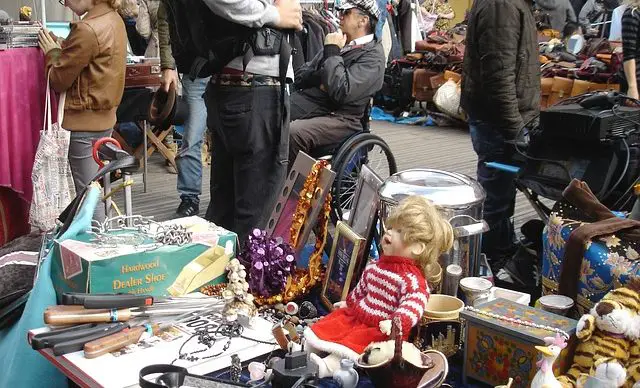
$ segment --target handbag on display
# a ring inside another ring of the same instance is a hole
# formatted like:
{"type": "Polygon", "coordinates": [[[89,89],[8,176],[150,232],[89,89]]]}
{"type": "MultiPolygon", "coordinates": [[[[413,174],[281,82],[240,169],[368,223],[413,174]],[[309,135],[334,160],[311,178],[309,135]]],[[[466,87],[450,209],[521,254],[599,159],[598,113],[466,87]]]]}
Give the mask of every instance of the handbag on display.
{"type": "Polygon", "coordinates": [[[550,96],[552,92],[553,78],[542,78],[541,81],[541,98],[540,107],[543,109],[549,106],[549,102],[550,96]]]}
{"type": "Polygon", "coordinates": [[[432,101],[435,90],[438,88],[433,86],[432,78],[439,76],[436,72],[423,68],[416,68],[413,74],[412,95],[417,101],[428,102],[432,101]]]}
{"type": "Polygon", "coordinates": [[[70,139],[70,133],[61,127],[63,121],[66,92],[62,92],[58,105],[57,123],[52,123],[51,110],[51,98],[49,78],[48,73],[47,82],[44,121],[45,128],[40,132],[40,138],[36,153],[32,171],[33,197],[29,213],[29,223],[43,231],[55,228],[57,217],[75,197],[75,189],[68,157],[68,151],[70,139]]]}
{"type": "Polygon", "coordinates": [[[452,117],[465,121],[466,117],[460,106],[461,89],[460,84],[450,79],[437,89],[433,98],[433,102],[440,111],[452,117]]]}

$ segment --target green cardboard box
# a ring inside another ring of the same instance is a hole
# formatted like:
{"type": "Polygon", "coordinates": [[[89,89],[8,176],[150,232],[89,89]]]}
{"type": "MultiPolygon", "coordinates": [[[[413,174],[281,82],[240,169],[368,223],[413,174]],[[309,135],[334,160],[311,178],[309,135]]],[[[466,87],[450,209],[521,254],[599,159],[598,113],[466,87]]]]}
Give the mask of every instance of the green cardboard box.
{"type": "Polygon", "coordinates": [[[217,284],[225,281],[225,267],[230,258],[236,257],[237,235],[199,217],[188,217],[164,222],[159,225],[181,224],[192,234],[192,242],[181,246],[175,245],[157,245],[151,237],[122,230],[109,232],[109,236],[115,236],[106,243],[98,244],[95,235],[87,233],[62,242],[55,241],[52,265],[52,278],[56,292],[59,297],[65,292],[112,293],[122,293],[143,294],[155,296],[169,296],[168,289],[175,281],[186,266],[212,247],[221,246],[227,255],[211,264],[215,274],[220,274],[206,284],[217,284]]]}

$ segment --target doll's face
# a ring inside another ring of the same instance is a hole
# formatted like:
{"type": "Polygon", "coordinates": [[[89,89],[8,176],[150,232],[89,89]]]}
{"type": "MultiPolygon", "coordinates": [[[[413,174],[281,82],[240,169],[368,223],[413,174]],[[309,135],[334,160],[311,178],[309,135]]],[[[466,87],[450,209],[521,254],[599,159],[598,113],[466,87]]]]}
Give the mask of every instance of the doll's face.
{"type": "Polygon", "coordinates": [[[413,257],[411,246],[405,243],[402,238],[402,229],[389,227],[386,231],[382,239],[381,244],[384,255],[392,256],[413,257]]]}

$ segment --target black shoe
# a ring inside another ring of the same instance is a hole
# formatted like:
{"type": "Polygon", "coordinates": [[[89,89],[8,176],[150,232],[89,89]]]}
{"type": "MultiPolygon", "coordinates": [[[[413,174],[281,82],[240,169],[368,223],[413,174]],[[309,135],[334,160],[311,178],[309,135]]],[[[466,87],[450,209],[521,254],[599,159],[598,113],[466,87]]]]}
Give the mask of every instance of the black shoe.
{"type": "Polygon", "coordinates": [[[190,198],[183,198],[177,210],[176,209],[176,214],[181,217],[188,217],[199,214],[199,203],[194,200],[190,198]]]}
{"type": "Polygon", "coordinates": [[[535,250],[522,244],[510,260],[506,261],[503,268],[499,270],[496,276],[496,284],[501,283],[500,287],[516,290],[527,290],[539,288],[540,284],[540,266],[539,259],[535,250]]]}

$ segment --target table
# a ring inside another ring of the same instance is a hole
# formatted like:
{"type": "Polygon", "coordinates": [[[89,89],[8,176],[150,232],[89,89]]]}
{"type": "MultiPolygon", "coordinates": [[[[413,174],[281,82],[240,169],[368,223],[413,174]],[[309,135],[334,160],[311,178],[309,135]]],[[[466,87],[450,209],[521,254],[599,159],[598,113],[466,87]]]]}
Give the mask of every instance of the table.
{"type": "MultiPolygon", "coordinates": [[[[108,387],[137,387],[139,370],[148,365],[155,364],[170,364],[176,357],[180,347],[188,336],[175,339],[167,338],[154,343],[152,347],[143,346],[135,348],[132,352],[116,356],[107,354],[94,359],[85,359],[82,351],[59,356],[55,356],[49,348],[37,351],[73,382],[81,387],[99,388],[108,387]]],[[[221,356],[193,363],[182,364],[180,360],[176,365],[187,367],[190,373],[204,375],[222,370],[230,365],[230,358],[231,354],[237,354],[243,362],[259,356],[269,354],[275,349],[280,348],[276,345],[261,344],[242,338],[234,338],[228,350],[221,356]]],[[[259,318],[255,330],[245,329],[243,335],[265,341],[274,341],[271,332],[272,324],[263,319],[259,318]]],[[[32,338],[35,334],[49,330],[44,328],[29,331],[27,338],[32,338]]],[[[212,353],[222,347],[226,341],[218,341],[212,349],[212,353]]],[[[186,333],[188,329],[181,325],[180,329],[186,333]]]]}

